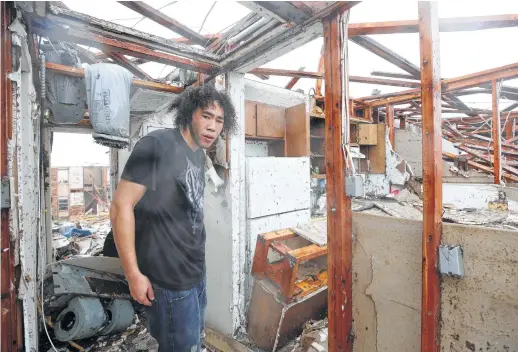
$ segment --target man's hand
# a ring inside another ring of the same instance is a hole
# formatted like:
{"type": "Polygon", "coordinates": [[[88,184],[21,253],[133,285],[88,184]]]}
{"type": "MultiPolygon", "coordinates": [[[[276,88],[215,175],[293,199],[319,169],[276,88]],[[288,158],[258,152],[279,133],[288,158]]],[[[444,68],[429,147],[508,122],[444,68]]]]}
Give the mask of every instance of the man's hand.
{"type": "Polygon", "coordinates": [[[137,273],[127,277],[130,289],[130,293],[133,299],[142,304],[146,306],[151,306],[154,299],[154,293],[150,282],[147,276],[146,276],[141,273],[137,273]]]}

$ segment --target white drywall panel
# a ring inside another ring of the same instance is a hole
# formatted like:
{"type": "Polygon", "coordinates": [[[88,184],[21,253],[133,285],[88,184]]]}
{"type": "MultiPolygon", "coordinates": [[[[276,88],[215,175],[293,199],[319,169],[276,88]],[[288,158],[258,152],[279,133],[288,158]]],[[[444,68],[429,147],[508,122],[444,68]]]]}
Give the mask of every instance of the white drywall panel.
{"type": "Polygon", "coordinates": [[[306,96],[300,93],[256,81],[245,79],[245,100],[286,108],[289,108],[306,102],[306,96]]]}
{"type": "Polygon", "coordinates": [[[264,141],[253,141],[247,140],[246,142],[245,151],[246,157],[267,157],[268,155],[268,143],[264,141]]]}
{"type": "Polygon", "coordinates": [[[83,168],[81,167],[70,167],[69,170],[69,181],[70,189],[82,189],[83,187],[83,168]]]}
{"type": "Polygon", "coordinates": [[[305,157],[287,158],[289,157],[269,157],[263,158],[260,157],[256,158],[247,158],[246,163],[247,212],[247,218],[256,218],[270,215],[290,212],[310,208],[310,167],[309,158],[305,157]]]}

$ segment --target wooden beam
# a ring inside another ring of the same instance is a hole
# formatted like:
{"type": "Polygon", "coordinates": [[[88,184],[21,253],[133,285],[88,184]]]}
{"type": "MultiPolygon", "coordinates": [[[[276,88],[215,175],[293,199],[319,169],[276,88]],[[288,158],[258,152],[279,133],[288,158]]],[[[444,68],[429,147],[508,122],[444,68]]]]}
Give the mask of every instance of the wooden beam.
{"type": "MultiPolygon", "coordinates": [[[[78,30],[96,34],[106,37],[116,39],[123,42],[140,45],[155,50],[157,50],[172,54],[215,65],[221,60],[220,56],[207,51],[158,36],[147,33],[128,27],[120,25],[78,12],[73,11],[56,6],[48,2],[48,6],[47,20],[50,20],[50,26],[66,26],[78,30]]],[[[37,24],[33,20],[33,25],[37,24]]]]}
{"type": "Polygon", "coordinates": [[[149,5],[141,1],[117,1],[121,4],[157,23],[174,32],[181,35],[194,43],[205,47],[209,40],[193,30],[149,5]]]}
{"type": "MultiPolygon", "coordinates": [[[[173,93],[178,94],[183,92],[183,88],[173,86],[161,83],[148,81],[137,79],[133,79],[132,84],[137,87],[153,90],[173,93]]],[[[73,76],[82,77],[84,76],[84,71],[82,68],[78,68],[47,62],[46,65],[46,69],[73,76]]]]}
{"type": "MultiPolygon", "coordinates": [[[[442,83],[443,87],[442,92],[445,93],[452,92],[478,86],[483,83],[495,80],[509,79],[518,77],[518,63],[507,65],[479,72],[463,76],[443,80],[442,83]]],[[[379,106],[383,106],[389,103],[403,103],[420,97],[421,91],[418,89],[412,89],[401,92],[391,93],[384,95],[359,98],[359,100],[366,100],[379,99],[369,103],[372,107],[379,106]]]]}
{"type": "Polygon", "coordinates": [[[380,43],[369,37],[365,36],[355,36],[350,38],[350,40],[369,51],[383,58],[389,62],[400,68],[414,77],[418,79],[420,75],[419,67],[410,62],[388,48],[384,46],[380,43]]]}
{"type": "MultiPolygon", "coordinates": [[[[444,32],[469,31],[496,28],[514,27],[518,25],[518,14],[507,14],[505,15],[483,16],[479,16],[452,18],[444,18],[439,20],[439,31],[444,32]]],[[[404,21],[394,21],[366,23],[352,23],[349,27],[349,36],[383,34],[408,33],[419,33],[419,22],[416,20],[406,20],[404,21]]]]}
{"type": "Polygon", "coordinates": [[[122,54],[115,52],[110,52],[112,53],[108,53],[108,57],[110,57],[114,62],[127,69],[135,76],[142,79],[153,80],[153,78],[149,75],[137,65],[128,59],[122,54]]]}
{"type": "MultiPolygon", "coordinates": [[[[324,74],[317,72],[299,71],[279,69],[267,68],[257,68],[250,71],[249,73],[260,75],[267,75],[282,76],[298,78],[322,79],[324,74]]],[[[393,86],[408,87],[420,87],[420,83],[416,82],[397,80],[385,79],[369,77],[355,76],[349,76],[349,82],[372,84],[393,86]]]]}
{"type": "Polygon", "coordinates": [[[392,148],[392,150],[395,150],[395,137],[394,116],[394,106],[390,104],[386,106],[386,121],[387,127],[389,130],[389,138],[392,148]]]}
{"type": "Polygon", "coordinates": [[[106,53],[115,51],[134,57],[143,58],[152,61],[183,68],[189,69],[197,72],[210,73],[216,68],[208,63],[199,62],[183,57],[176,56],[171,54],[152,50],[146,47],[140,45],[109,38],[105,37],[89,32],[76,30],[71,28],[65,29],[65,28],[49,30],[33,27],[33,29],[37,34],[62,41],[86,45],[97,48],[106,53]]]}
{"type": "Polygon", "coordinates": [[[422,273],[421,347],[421,352],[440,352],[440,317],[441,295],[440,285],[438,248],[441,242],[442,230],[442,155],[441,102],[441,90],[439,44],[439,26],[436,2],[424,1],[418,3],[422,94],[422,126],[423,192],[422,273]]]}
{"type": "Polygon", "coordinates": [[[324,37],[325,95],[326,119],[325,154],[327,187],[327,214],[328,258],[328,290],[329,352],[343,351],[348,352],[353,352],[352,297],[352,215],[351,198],[345,195],[345,177],[347,166],[344,157],[342,128],[349,125],[349,116],[346,107],[342,105],[342,96],[345,95],[345,102],[348,98],[347,91],[342,91],[342,83],[344,79],[341,58],[343,42],[340,29],[343,19],[337,12],[330,15],[323,20],[324,37]]]}
{"type": "Polygon", "coordinates": [[[506,134],[506,140],[508,140],[513,138],[515,134],[515,131],[516,123],[514,118],[510,118],[507,122],[506,120],[505,128],[506,134]]]}
{"type": "Polygon", "coordinates": [[[371,75],[376,76],[386,77],[393,78],[405,79],[412,80],[416,80],[416,77],[409,74],[399,73],[395,73],[379,71],[373,71],[372,70],[371,75]]]}
{"type": "MultiPolygon", "coordinates": [[[[285,87],[285,89],[292,89],[297,82],[298,82],[300,78],[298,77],[293,77],[288,83],[285,87]]],[[[304,71],[305,67],[300,67],[298,71],[304,71]]]]}
{"type": "Polygon", "coordinates": [[[283,22],[290,22],[298,24],[302,22],[312,16],[312,12],[293,5],[289,2],[279,1],[254,1],[254,3],[264,9],[273,17],[283,22]]]}
{"type": "Polygon", "coordinates": [[[494,184],[501,184],[501,175],[502,171],[501,160],[501,122],[499,108],[499,89],[500,89],[498,80],[492,80],[492,107],[493,111],[492,118],[492,128],[493,144],[494,152],[493,150],[494,172],[494,184]]]}

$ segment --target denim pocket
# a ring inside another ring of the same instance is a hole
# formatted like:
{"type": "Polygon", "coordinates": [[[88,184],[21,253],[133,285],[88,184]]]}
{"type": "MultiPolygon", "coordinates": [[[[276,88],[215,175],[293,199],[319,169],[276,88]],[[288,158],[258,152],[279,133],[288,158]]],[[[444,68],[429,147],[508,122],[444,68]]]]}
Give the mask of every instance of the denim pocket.
{"type": "Polygon", "coordinates": [[[183,300],[189,297],[193,291],[195,289],[190,289],[192,290],[178,291],[171,291],[169,290],[167,291],[169,299],[172,301],[176,301],[183,300]]]}

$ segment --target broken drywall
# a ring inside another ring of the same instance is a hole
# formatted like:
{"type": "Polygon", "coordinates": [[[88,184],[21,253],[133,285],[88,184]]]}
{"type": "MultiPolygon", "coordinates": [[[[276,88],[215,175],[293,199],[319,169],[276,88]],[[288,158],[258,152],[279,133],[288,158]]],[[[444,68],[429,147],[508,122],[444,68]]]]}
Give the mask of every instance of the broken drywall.
{"type": "MultiPolygon", "coordinates": [[[[353,247],[353,310],[356,351],[416,351],[420,350],[421,272],[421,248],[422,222],[360,213],[353,213],[353,232],[355,236],[353,247]]],[[[444,223],[443,228],[443,244],[461,244],[464,252],[465,277],[461,279],[443,278],[442,289],[442,320],[441,343],[443,351],[498,351],[514,351],[518,345],[518,316],[517,303],[518,281],[516,277],[518,273],[518,232],[491,228],[475,227],[444,223]]]]}

